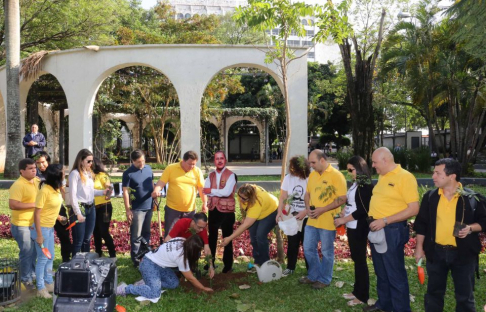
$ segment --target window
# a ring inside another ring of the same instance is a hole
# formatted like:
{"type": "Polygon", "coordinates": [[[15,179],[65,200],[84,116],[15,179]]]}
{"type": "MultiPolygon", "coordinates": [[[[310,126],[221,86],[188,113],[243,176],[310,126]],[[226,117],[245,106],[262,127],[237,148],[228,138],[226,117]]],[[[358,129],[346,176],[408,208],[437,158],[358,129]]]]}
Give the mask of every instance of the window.
{"type": "Polygon", "coordinates": [[[291,36],[297,36],[297,34],[295,30],[292,30],[291,32],[291,36]]]}
{"type": "Polygon", "coordinates": [[[309,52],[307,55],[308,59],[315,59],[315,52],[309,52]]]}
{"type": "Polygon", "coordinates": [[[265,30],[265,32],[267,35],[271,35],[271,31],[269,30],[265,30]]]}
{"type": "Polygon", "coordinates": [[[302,25],[307,26],[308,24],[307,20],[306,19],[302,19],[302,25]]]}
{"type": "Polygon", "coordinates": [[[274,35],[279,35],[279,29],[277,28],[275,30],[274,28],[272,32],[273,34],[274,35]]]}
{"type": "Polygon", "coordinates": [[[306,30],[306,36],[309,37],[313,37],[314,35],[314,30],[306,30]]]}
{"type": "Polygon", "coordinates": [[[298,40],[287,40],[287,44],[290,46],[300,46],[300,41],[298,40]]]}
{"type": "Polygon", "coordinates": [[[314,26],[315,25],[314,20],[310,19],[309,20],[309,25],[314,26]]]}
{"type": "Polygon", "coordinates": [[[191,18],[191,14],[187,13],[185,15],[186,20],[187,19],[191,18]]]}
{"type": "Polygon", "coordinates": [[[178,13],[180,14],[177,14],[177,19],[180,19],[178,20],[183,19],[184,19],[184,15],[182,13],[178,13]]]}
{"type": "Polygon", "coordinates": [[[304,46],[313,46],[313,42],[311,41],[303,41],[302,44],[304,46]]]}

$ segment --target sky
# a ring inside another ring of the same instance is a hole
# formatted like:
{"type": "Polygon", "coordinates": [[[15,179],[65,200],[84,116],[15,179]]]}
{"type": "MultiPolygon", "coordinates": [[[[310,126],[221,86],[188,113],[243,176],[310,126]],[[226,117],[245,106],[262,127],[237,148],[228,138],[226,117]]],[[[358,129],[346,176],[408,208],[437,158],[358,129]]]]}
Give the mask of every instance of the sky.
{"type": "Polygon", "coordinates": [[[142,0],[142,7],[145,9],[149,9],[154,6],[155,6],[157,0],[142,0]]]}

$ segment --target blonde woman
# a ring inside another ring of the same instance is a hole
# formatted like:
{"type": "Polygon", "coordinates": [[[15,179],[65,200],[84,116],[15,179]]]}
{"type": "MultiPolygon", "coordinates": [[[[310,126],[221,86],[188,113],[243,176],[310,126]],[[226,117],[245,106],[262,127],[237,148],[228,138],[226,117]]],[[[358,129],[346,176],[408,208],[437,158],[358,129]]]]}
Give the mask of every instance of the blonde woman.
{"type": "Polygon", "coordinates": [[[267,237],[271,230],[275,227],[276,223],[277,209],[279,202],[277,198],[259,186],[250,184],[244,184],[238,191],[239,204],[243,218],[242,224],[229,236],[223,239],[222,245],[225,246],[235,238],[242,234],[247,229],[249,229],[251,242],[253,249],[253,254],[255,265],[261,265],[270,259],[269,252],[269,242],[267,237]]]}

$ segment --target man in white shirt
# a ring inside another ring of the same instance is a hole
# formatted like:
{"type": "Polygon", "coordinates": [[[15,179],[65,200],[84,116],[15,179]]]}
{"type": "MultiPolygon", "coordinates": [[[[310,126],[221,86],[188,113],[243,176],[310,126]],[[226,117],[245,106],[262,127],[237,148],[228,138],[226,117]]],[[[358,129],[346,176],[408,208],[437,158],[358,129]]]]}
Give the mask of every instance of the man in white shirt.
{"type": "MultiPolygon", "coordinates": [[[[209,245],[212,255],[216,255],[216,248],[218,237],[218,231],[220,227],[224,238],[233,234],[233,227],[235,220],[235,201],[234,194],[236,187],[237,178],[233,172],[226,168],[226,159],[225,154],[221,151],[217,151],[214,156],[214,163],[217,169],[211,172],[206,180],[203,191],[208,197],[207,203],[209,212],[208,223],[209,241],[209,245]]],[[[227,273],[232,271],[233,259],[233,247],[231,242],[224,248],[223,259],[224,267],[222,272],[227,273]]]]}

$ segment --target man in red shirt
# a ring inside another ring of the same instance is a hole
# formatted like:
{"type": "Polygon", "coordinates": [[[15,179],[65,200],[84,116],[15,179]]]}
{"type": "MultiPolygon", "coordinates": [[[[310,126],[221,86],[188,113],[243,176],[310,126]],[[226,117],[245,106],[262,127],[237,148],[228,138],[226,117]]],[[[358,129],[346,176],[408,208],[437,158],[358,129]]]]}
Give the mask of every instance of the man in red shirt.
{"type": "MultiPolygon", "coordinates": [[[[211,252],[208,243],[208,235],[206,229],[208,219],[205,213],[201,212],[194,214],[193,218],[182,218],[177,221],[173,226],[169,233],[164,240],[164,243],[167,242],[173,238],[179,237],[188,238],[193,235],[197,235],[201,237],[204,243],[204,252],[206,256],[211,256],[211,252]]],[[[214,270],[213,261],[209,261],[210,265],[209,272],[211,279],[214,275],[214,270]]]]}

